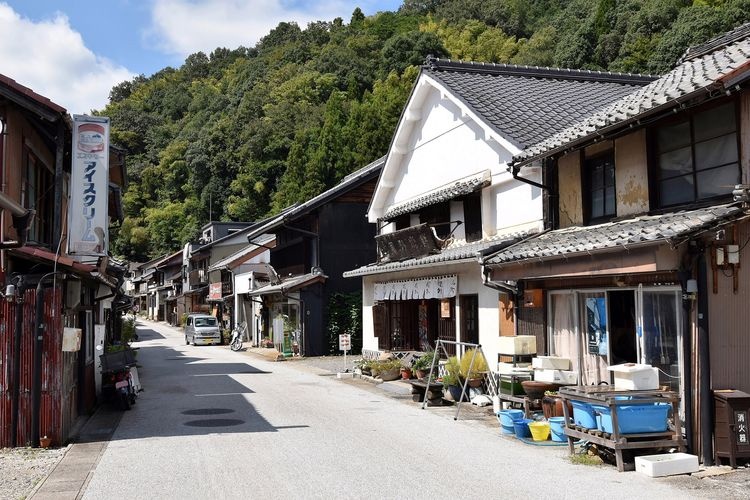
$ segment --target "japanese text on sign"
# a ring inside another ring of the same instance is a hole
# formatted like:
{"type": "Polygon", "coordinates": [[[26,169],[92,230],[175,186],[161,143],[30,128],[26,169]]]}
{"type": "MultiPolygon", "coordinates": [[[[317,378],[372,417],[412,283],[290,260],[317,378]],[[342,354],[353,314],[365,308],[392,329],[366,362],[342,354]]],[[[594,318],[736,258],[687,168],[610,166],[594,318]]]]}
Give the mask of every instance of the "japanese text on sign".
{"type": "Polygon", "coordinates": [[[340,334],[339,337],[339,349],[343,351],[347,351],[351,350],[351,335],[349,334],[340,334]]]}
{"type": "Polygon", "coordinates": [[[745,445],[750,444],[748,433],[747,411],[734,411],[735,421],[735,425],[737,441],[737,444],[741,445],[745,445]]]}

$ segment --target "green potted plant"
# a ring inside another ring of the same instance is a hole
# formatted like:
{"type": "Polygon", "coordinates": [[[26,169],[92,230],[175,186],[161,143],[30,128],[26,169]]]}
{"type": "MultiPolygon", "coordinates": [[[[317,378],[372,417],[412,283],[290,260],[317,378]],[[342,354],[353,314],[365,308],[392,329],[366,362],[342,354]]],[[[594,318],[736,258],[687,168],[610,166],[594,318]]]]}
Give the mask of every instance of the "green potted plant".
{"type": "Polygon", "coordinates": [[[480,387],[483,381],[485,376],[489,371],[488,364],[481,351],[474,349],[470,349],[465,352],[460,361],[460,376],[464,379],[469,381],[468,383],[470,387],[480,387]]]}
{"type": "Polygon", "coordinates": [[[390,381],[398,379],[400,376],[400,370],[402,365],[400,359],[395,359],[380,360],[373,362],[372,371],[373,375],[384,381],[390,381]]]}
{"type": "Polygon", "coordinates": [[[437,354],[435,351],[428,351],[417,359],[414,362],[412,366],[413,371],[415,372],[418,379],[422,379],[427,377],[431,368],[434,359],[437,354]]]}
{"type": "MultiPolygon", "coordinates": [[[[460,365],[456,356],[452,356],[448,358],[444,368],[444,373],[442,377],[442,382],[444,386],[448,388],[448,390],[454,401],[458,402],[462,400],[461,396],[462,394],[462,382],[460,374],[460,365]]],[[[468,400],[466,393],[463,400],[468,400]]]]}

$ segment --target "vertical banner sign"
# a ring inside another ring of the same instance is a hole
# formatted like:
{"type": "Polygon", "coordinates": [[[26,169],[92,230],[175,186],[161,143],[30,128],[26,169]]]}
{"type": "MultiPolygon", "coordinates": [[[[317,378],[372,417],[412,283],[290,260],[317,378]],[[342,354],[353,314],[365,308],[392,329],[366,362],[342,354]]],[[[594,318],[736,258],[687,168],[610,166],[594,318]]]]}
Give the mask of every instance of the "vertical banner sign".
{"type": "Polygon", "coordinates": [[[80,115],[74,115],[72,167],[69,208],[68,206],[68,253],[74,255],[107,256],[108,244],[107,237],[109,173],[109,118],[80,115]]]}

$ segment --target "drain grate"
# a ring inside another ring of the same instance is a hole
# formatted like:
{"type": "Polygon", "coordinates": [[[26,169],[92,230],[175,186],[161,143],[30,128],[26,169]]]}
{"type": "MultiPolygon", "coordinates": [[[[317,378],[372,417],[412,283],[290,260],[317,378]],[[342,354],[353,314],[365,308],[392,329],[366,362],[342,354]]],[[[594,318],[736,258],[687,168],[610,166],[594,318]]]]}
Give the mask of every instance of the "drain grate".
{"type": "Polygon", "coordinates": [[[187,410],[180,413],[184,415],[216,415],[232,413],[234,412],[234,410],[225,408],[204,408],[200,409],[187,410]]]}
{"type": "Polygon", "coordinates": [[[185,426],[196,427],[227,427],[241,425],[245,423],[245,421],[237,419],[206,419],[204,420],[197,420],[189,421],[184,423],[185,426]]]}

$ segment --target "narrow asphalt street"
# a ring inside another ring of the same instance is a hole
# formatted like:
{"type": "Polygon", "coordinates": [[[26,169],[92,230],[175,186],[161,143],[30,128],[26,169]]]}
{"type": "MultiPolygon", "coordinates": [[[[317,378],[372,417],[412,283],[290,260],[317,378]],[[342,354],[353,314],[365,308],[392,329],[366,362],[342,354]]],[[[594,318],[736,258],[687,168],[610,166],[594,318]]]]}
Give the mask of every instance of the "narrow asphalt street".
{"type": "Polygon", "coordinates": [[[141,321],[138,359],[140,377],[145,390],[132,410],[125,412],[83,492],[84,499],[187,498],[528,498],[678,498],[727,498],[726,493],[693,489],[674,479],[652,479],[637,473],[619,473],[612,466],[571,465],[565,447],[530,446],[500,435],[497,427],[470,420],[453,421],[452,412],[421,410],[418,404],[396,400],[362,381],[341,381],[323,371],[299,362],[274,363],[247,352],[234,353],[227,346],[187,347],[179,330],[160,324],[141,321]]]}

